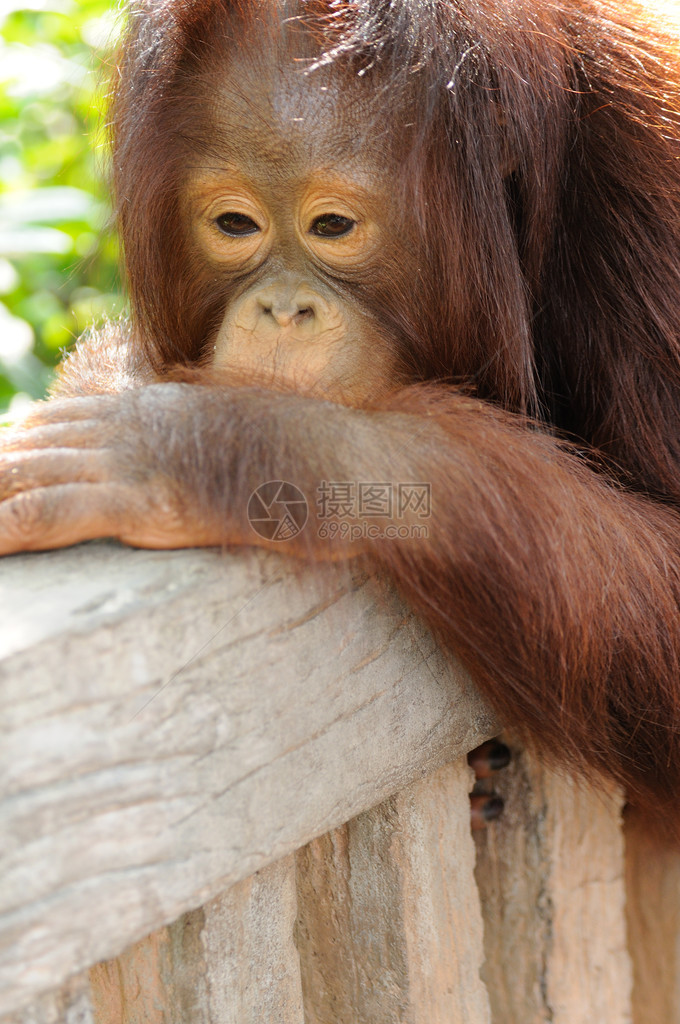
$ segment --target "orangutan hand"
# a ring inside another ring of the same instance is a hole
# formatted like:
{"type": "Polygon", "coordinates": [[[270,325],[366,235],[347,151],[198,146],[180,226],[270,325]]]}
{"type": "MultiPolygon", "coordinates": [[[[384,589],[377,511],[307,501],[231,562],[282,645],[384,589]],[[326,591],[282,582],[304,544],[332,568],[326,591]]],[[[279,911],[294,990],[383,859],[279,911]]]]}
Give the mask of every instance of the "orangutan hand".
{"type": "Polygon", "coordinates": [[[155,457],[158,450],[176,444],[189,416],[197,415],[197,389],[183,384],[158,384],[116,394],[58,400],[37,404],[22,423],[0,432],[0,554],[56,548],[99,537],[113,537],[132,545],[151,548],[169,548],[220,543],[219,530],[210,530],[197,511],[197,505],[174,479],[158,469],[155,457]]]}

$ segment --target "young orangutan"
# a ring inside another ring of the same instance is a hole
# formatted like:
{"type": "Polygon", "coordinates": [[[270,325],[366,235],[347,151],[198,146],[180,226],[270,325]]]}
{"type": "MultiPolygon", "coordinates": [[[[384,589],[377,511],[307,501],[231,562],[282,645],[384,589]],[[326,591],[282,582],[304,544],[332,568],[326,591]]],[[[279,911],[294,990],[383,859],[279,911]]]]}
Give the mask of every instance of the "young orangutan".
{"type": "Polygon", "coordinates": [[[120,57],[113,109],[113,169],[132,309],[132,319],[87,338],[65,363],[55,395],[0,442],[0,553],[44,549],[104,535],[146,547],[261,543],[315,560],[361,553],[389,572],[415,611],[468,669],[501,717],[546,756],[580,769],[597,769],[620,781],[660,827],[680,839],[680,50],[678,36],[631,0],[463,0],[459,2],[282,0],[147,0],[133,5],[120,57]],[[324,481],[425,483],[432,498],[422,534],[423,508],[395,503],[388,523],[406,530],[389,538],[380,514],[367,512],[359,538],[333,539],[321,527],[316,498],[324,481]],[[307,497],[311,520],[296,537],[278,543],[256,535],[246,517],[252,491],[268,480],[290,481],[307,497]]]}

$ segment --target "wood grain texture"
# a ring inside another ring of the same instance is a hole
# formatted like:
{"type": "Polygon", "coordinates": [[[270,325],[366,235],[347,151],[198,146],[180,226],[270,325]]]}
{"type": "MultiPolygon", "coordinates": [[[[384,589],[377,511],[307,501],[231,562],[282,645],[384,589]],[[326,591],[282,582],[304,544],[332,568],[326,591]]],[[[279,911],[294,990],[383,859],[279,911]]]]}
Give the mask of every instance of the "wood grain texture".
{"type": "Polygon", "coordinates": [[[290,855],[236,885],[201,908],[184,914],[179,920],[142,940],[114,960],[96,965],[90,971],[96,1024],[263,1024],[304,1024],[298,954],[292,938],[297,909],[294,856],[290,855]]]}
{"type": "Polygon", "coordinates": [[[481,913],[474,877],[474,851],[469,822],[470,770],[460,761],[402,790],[396,796],[301,850],[297,855],[300,917],[298,931],[307,1024],[489,1024],[489,1002],[479,974],[483,954],[481,913]]]}
{"type": "Polygon", "coordinates": [[[0,571],[0,770],[3,780],[0,821],[0,1013],[14,1011],[93,963],[114,957],[136,941],[326,831],[341,824],[471,748],[492,733],[495,724],[464,674],[443,662],[430,637],[394,597],[371,579],[330,565],[315,575],[273,554],[244,550],[223,555],[215,551],[145,552],[92,543],[69,551],[4,559],[0,571]]]}
{"type": "Polygon", "coordinates": [[[661,846],[635,814],[628,812],[625,823],[626,857],[626,876],[628,941],[633,964],[633,1024],[680,1024],[680,852],[674,848],[661,846]]]}
{"type": "Polygon", "coordinates": [[[592,1024],[593,1020],[616,1024],[631,1024],[631,965],[626,943],[623,833],[621,826],[622,796],[617,790],[592,788],[585,783],[542,767],[531,756],[516,749],[513,766],[498,777],[496,787],[507,800],[504,816],[493,828],[477,835],[477,877],[484,915],[486,960],[482,973],[491,997],[493,1024],[592,1024]]]}
{"type": "Polygon", "coordinates": [[[1,1016],[0,1024],[100,1024],[95,1019],[87,972],[73,977],[65,984],[57,990],[45,993],[18,1012],[1,1016]]]}

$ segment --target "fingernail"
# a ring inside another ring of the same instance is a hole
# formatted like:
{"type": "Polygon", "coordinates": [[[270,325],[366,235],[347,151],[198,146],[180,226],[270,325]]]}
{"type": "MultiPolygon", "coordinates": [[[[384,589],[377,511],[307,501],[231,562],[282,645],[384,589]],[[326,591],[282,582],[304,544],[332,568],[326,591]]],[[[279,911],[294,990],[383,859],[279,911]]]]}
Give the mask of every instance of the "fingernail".
{"type": "Polygon", "coordinates": [[[493,746],[488,757],[488,762],[492,771],[497,771],[507,767],[511,760],[511,751],[505,744],[499,741],[493,741],[493,746]]]}
{"type": "Polygon", "coordinates": [[[497,740],[490,740],[476,748],[468,754],[468,763],[475,771],[478,778],[484,778],[495,772],[507,767],[511,760],[511,751],[505,744],[497,740]]]}
{"type": "Polygon", "coordinates": [[[491,796],[488,800],[482,807],[482,814],[486,822],[496,821],[504,811],[504,800],[498,796],[491,796]]]}
{"type": "Polygon", "coordinates": [[[491,794],[473,794],[470,799],[471,803],[471,826],[473,830],[485,828],[489,823],[498,819],[502,813],[504,808],[504,802],[501,797],[491,794]]]}

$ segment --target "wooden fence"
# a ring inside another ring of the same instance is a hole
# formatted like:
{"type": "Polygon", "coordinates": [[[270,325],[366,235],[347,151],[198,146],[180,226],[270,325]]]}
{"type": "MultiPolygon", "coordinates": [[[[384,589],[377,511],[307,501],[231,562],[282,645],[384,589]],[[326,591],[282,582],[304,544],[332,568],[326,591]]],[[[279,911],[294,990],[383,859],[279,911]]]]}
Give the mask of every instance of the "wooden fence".
{"type": "Polygon", "coordinates": [[[290,561],[263,552],[135,552],[110,544],[90,544],[68,551],[0,560],[0,1024],[549,1024],[680,1024],[679,986],[680,862],[677,854],[656,849],[633,821],[621,828],[621,796],[603,788],[591,789],[547,771],[520,750],[496,784],[508,801],[503,821],[472,839],[467,796],[472,782],[464,755],[499,728],[462,671],[444,660],[425,631],[378,580],[333,566],[292,575],[290,561]]]}

